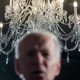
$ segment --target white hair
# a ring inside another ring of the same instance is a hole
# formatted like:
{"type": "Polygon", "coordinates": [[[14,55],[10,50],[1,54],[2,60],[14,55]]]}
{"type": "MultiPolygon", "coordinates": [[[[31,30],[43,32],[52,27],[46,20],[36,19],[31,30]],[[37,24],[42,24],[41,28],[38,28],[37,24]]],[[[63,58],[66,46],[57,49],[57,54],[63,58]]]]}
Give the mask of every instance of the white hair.
{"type": "Polygon", "coordinates": [[[35,31],[28,32],[26,33],[21,37],[19,37],[21,38],[17,40],[15,46],[15,59],[19,59],[20,51],[19,53],[19,48],[20,44],[25,38],[31,34],[36,34],[39,35],[37,34],[44,35],[45,35],[52,38],[56,43],[57,47],[57,53],[56,53],[58,58],[61,58],[61,54],[60,54],[62,50],[61,47],[60,43],[56,35],[48,31],[39,30],[35,30],[35,31]]]}

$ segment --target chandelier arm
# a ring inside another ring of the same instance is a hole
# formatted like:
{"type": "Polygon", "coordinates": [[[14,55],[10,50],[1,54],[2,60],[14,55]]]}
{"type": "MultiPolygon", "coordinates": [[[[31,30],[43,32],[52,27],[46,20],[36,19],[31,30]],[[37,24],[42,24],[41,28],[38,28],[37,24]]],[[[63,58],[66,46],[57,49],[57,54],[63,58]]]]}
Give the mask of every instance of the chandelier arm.
{"type": "Polygon", "coordinates": [[[72,36],[71,34],[70,36],[66,37],[64,37],[60,36],[59,38],[63,40],[68,40],[73,37],[72,36]]]}
{"type": "Polygon", "coordinates": [[[20,14],[22,16],[18,19],[19,22],[16,24],[20,26],[19,24],[23,24],[24,21],[25,21],[29,14],[31,14],[31,11],[28,9],[29,10],[29,13],[28,12],[25,12],[26,11],[26,9],[20,14]],[[25,14],[23,15],[23,13],[25,14]],[[25,13],[24,12],[25,12],[25,13]]]}
{"type": "Polygon", "coordinates": [[[6,55],[9,55],[12,51],[14,49],[14,45],[9,51],[6,51],[2,50],[1,52],[6,55]]]}
{"type": "Polygon", "coordinates": [[[17,29],[15,27],[13,31],[12,33],[13,34],[11,34],[8,36],[7,37],[8,33],[5,37],[7,38],[4,40],[7,40],[0,44],[6,43],[8,44],[5,44],[5,47],[1,49],[5,49],[8,45],[10,41],[17,29]]]}
{"type": "Polygon", "coordinates": [[[4,43],[6,42],[7,44],[6,43],[5,47],[1,48],[4,49],[8,46],[9,42],[12,37],[12,34],[11,37],[7,38],[7,39],[4,43]]]}
{"type": "Polygon", "coordinates": [[[59,29],[64,33],[65,33],[65,35],[61,33],[60,34],[65,37],[67,37],[73,34],[75,31],[73,28],[70,33],[67,34],[67,33],[63,31],[61,27],[57,26],[60,28],[56,29],[59,31],[57,32],[60,32],[59,29]]]}
{"type": "MultiPolygon", "coordinates": [[[[69,23],[61,22],[60,23],[67,26],[68,24],[69,26],[69,23]]],[[[71,25],[74,23],[70,22],[71,25]]]]}
{"type": "MultiPolygon", "coordinates": [[[[80,40],[78,40],[76,44],[73,48],[69,49],[67,47],[66,51],[70,51],[70,52],[76,49],[78,46],[80,42],[80,40]]],[[[64,50],[64,47],[63,48],[64,50]]]]}
{"type": "Polygon", "coordinates": [[[66,37],[67,34],[59,25],[57,29],[58,29],[59,32],[59,28],[65,35],[66,37]]]}
{"type": "MultiPolygon", "coordinates": [[[[12,44],[12,45],[10,50],[8,51],[4,51],[3,49],[4,49],[7,47],[10,40],[13,36],[14,35],[16,34],[14,34],[12,35],[11,34],[7,40],[8,43],[7,44],[4,48],[1,49],[3,50],[1,52],[6,55],[9,55],[12,51],[14,48],[14,46],[12,46],[16,43],[12,44]]],[[[16,32],[16,30],[19,30],[15,28],[15,29],[14,33],[16,32]]],[[[18,26],[18,28],[19,28],[19,27],[18,26]]]]}

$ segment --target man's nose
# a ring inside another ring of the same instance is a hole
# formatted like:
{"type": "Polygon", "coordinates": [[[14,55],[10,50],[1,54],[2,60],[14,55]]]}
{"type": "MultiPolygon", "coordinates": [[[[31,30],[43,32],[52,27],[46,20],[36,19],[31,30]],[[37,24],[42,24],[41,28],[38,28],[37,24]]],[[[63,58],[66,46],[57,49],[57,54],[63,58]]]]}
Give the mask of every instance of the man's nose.
{"type": "Polygon", "coordinates": [[[37,52],[34,58],[35,64],[39,64],[39,65],[43,63],[44,61],[44,59],[41,53],[42,52],[37,52]]]}

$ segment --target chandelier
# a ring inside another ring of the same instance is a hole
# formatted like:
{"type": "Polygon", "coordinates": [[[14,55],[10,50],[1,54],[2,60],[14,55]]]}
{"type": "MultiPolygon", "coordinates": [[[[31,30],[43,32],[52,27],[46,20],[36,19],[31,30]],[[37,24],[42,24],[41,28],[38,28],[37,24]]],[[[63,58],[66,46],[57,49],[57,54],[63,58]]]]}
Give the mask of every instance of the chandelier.
{"type": "Polygon", "coordinates": [[[41,30],[43,29],[51,32],[55,34],[56,34],[59,39],[61,43],[61,47],[65,50],[66,53],[67,51],[67,62],[69,62],[69,52],[75,50],[77,47],[80,52],[80,17],[77,13],[77,3],[75,0],[73,4],[74,8],[74,14],[67,16],[67,11],[63,9],[64,0],[10,0],[10,5],[7,5],[5,8],[5,19],[9,21],[10,22],[4,23],[0,22],[0,53],[2,53],[6,55],[7,55],[6,62],[7,65],[9,59],[8,58],[9,55],[16,45],[14,45],[17,40],[18,39],[26,32],[31,32],[33,30],[41,30]],[[3,32],[4,24],[8,24],[9,25],[8,29],[6,33],[3,32]],[[70,29],[71,29],[69,33],[65,33],[67,32],[62,28],[62,26],[66,26],[70,29]],[[68,43],[69,45],[68,41],[73,44],[74,44],[74,46],[69,48],[68,43]],[[6,50],[8,46],[10,46],[9,50],[6,51],[6,50]]]}

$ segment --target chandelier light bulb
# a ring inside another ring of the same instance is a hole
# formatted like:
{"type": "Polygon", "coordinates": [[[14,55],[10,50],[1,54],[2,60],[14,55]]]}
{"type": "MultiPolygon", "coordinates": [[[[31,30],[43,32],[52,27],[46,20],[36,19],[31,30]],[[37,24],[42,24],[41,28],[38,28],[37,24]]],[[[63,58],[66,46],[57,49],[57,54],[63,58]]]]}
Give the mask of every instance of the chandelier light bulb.
{"type": "Polygon", "coordinates": [[[0,28],[3,28],[3,24],[4,23],[0,22],[0,28]]]}
{"type": "Polygon", "coordinates": [[[76,7],[78,6],[77,1],[74,1],[73,6],[76,7]]]}
{"type": "Polygon", "coordinates": [[[12,9],[13,5],[13,0],[10,0],[10,6],[12,9]]]}
{"type": "Polygon", "coordinates": [[[60,3],[63,3],[64,1],[65,0],[60,0],[60,3]]]}
{"type": "Polygon", "coordinates": [[[37,7],[34,7],[34,10],[37,11],[37,7]]]}
{"type": "Polygon", "coordinates": [[[76,22],[77,20],[77,5],[78,7],[77,1],[74,1],[73,5],[74,7],[74,18],[76,22]]]}
{"type": "Polygon", "coordinates": [[[34,7],[34,13],[35,15],[37,11],[37,7],[34,7]]]}

